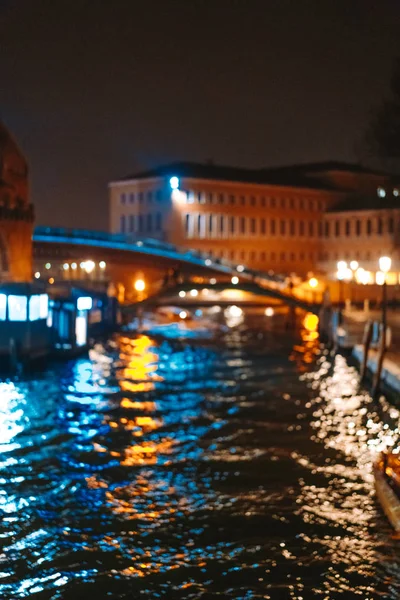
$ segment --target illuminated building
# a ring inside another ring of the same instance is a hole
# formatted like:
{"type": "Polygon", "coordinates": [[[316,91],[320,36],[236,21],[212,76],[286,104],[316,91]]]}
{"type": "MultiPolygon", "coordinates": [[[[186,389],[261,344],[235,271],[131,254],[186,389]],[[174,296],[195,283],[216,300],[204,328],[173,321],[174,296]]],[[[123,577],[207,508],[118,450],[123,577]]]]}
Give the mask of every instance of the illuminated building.
{"type": "Polygon", "coordinates": [[[0,281],[27,282],[32,279],[32,232],[34,216],[33,207],[29,202],[28,175],[28,168],[27,163],[16,143],[4,126],[0,122],[0,281]]]}
{"type": "MultiPolygon", "coordinates": [[[[159,239],[184,247],[201,251],[214,257],[244,264],[252,268],[277,272],[306,274],[310,271],[329,272],[336,261],[351,255],[351,259],[361,259],[361,238],[358,234],[357,220],[363,221],[366,208],[378,201],[382,203],[388,201],[389,191],[392,204],[398,201],[398,188],[391,176],[374,172],[359,166],[333,162],[268,169],[240,169],[209,164],[181,163],[172,164],[134,175],[110,183],[110,228],[112,232],[159,239]],[[343,219],[343,234],[336,236],[335,223],[343,219]],[[355,207],[355,214],[343,214],[347,205],[355,207]],[[350,227],[345,221],[351,217],[350,227]]],[[[388,254],[389,235],[380,234],[375,253],[388,254]]],[[[393,228],[396,218],[393,214],[393,228]]]]}

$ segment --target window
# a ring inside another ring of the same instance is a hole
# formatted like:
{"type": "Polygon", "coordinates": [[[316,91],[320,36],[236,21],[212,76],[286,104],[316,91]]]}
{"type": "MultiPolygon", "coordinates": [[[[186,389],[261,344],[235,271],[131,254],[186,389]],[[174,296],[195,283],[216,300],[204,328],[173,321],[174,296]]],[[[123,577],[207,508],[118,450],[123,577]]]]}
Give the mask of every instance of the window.
{"type": "Polygon", "coordinates": [[[340,221],[336,221],[335,224],[335,235],[336,237],[340,236],[340,221]]]}
{"type": "Polygon", "coordinates": [[[292,253],[290,253],[290,259],[293,263],[295,260],[295,255],[292,251],[292,253]]]}
{"type": "Polygon", "coordinates": [[[245,252],[246,251],[241,251],[241,260],[245,260],[246,255],[245,252]]]}
{"type": "Polygon", "coordinates": [[[266,206],[266,199],[267,198],[263,197],[261,199],[261,206],[264,207],[266,206]]]}
{"type": "Polygon", "coordinates": [[[275,261],[276,257],[276,256],[275,252],[271,252],[271,261],[275,261]]]}
{"type": "Polygon", "coordinates": [[[260,253],[260,257],[261,261],[265,261],[266,259],[266,253],[267,252],[263,251],[260,253]]]}
{"type": "Polygon", "coordinates": [[[235,197],[234,195],[230,195],[230,204],[233,205],[235,204],[235,197]]]}
{"type": "Polygon", "coordinates": [[[27,296],[12,295],[8,295],[8,317],[10,321],[27,321],[27,296]]]}
{"type": "Polygon", "coordinates": [[[208,195],[208,200],[211,205],[213,202],[213,194],[210,192],[208,195]]]}
{"type": "Polygon", "coordinates": [[[148,214],[147,217],[147,232],[152,232],[152,214],[148,214]]]}
{"type": "Polygon", "coordinates": [[[367,235],[371,235],[372,233],[372,222],[369,218],[367,221],[367,235]]]}
{"type": "Polygon", "coordinates": [[[358,218],[356,221],[356,235],[359,236],[361,235],[361,222],[358,218]]]}
{"type": "Polygon", "coordinates": [[[241,217],[240,220],[240,232],[241,234],[245,234],[246,232],[246,226],[245,217],[241,217]]]}
{"type": "Polygon", "coordinates": [[[285,252],[281,252],[280,256],[280,260],[283,262],[285,261],[286,257],[285,252]]]}
{"type": "Polygon", "coordinates": [[[274,208],[276,204],[275,198],[273,197],[271,197],[270,202],[271,209],[272,208],[274,208]]]}
{"type": "Polygon", "coordinates": [[[225,233],[224,232],[224,216],[221,215],[220,218],[219,229],[221,234],[225,233]]]}
{"type": "Polygon", "coordinates": [[[252,251],[250,254],[250,259],[251,261],[255,261],[256,257],[256,255],[255,251],[252,251]]]}
{"type": "Polygon", "coordinates": [[[256,220],[255,218],[251,218],[250,223],[251,230],[251,234],[255,234],[256,232],[256,220]]]}
{"type": "Polygon", "coordinates": [[[162,193],[160,189],[159,188],[156,192],[156,199],[157,201],[161,201],[162,197],[162,193]]]}
{"type": "Polygon", "coordinates": [[[7,298],[6,294],[0,294],[0,319],[1,321],[5,321],[6,319],[6,314],[7,298]]]}
{"type": "Polygon", "coordinates": [[[275,235],[276,231],[275,219],[272,219],[270,223],[270,229],[271,235],[275,235]]]}
{"type": "Polygon", "coordinates": [[[221,193],[219,195],[219,204],[223,204],[224,202],[224,195],[225,194],[221,193]]]}
{"type": "Polygon", "coordinates": [[[186,203],[189,204],[193,204],[194,202],[194,195],[193,191],[189,190],[187,192],[186,203]]]}
{"type": "Polygon", "coordinates": [[[369,260],[371,259],[371,255],[370,251],[367,251],[366,254],[366,260],[370,261],[369,260]]]}
{"type": "Polygon", "coordinates": [[[213,215],[210,215],[209,218],[209,232],[211,236],[213,232],[213,215]]]}
{"type": "Polygon", "coordinates": [[[234,234],[235,232],[235,217],[230,217],[230,233],[234,234]]]}
{"type": "Polygon", "coordinates": [[[283,220],[281,220],[280,223],[280,233],[281,235],[285,235],[286,231],[286,222],[283,220]]]}
{"type": "Polygon", "coordinates": [[[321,221],[319,221],[318,226],[318,234],[320,238],[323,237],[323,222],[321,221]]]}
{"type": "Polygon", "coordinates": [[[191,215],[187,214],[185,216],[185,232],[187,237],[189,236],[190,222],[190,216],[191,215]]]}
{"type": "Polygon", "coordinates": [[[300,255],[300,260],[303,261],[304,261],[305,255],[304,257],[304,252],[301,252],[300,255]]]}
{"type": "Polygon", "coordinates": [[[304,209],[304,203],[302,198],[300,198],[299,201],[299,209],[302,210],[304,209]]]}
{"type": "Polygon", "coordinates": [[[233,261],[235,257],[235,253],[232,249],[230,252],[230,259],[233,261]]]}
{"type": "Polygon", "coordinates": [[[245,196],[241,196],[241,205],[244,206],[246,202],[245,196]]]}
{"type": "Polygon", "coordinates": [[[289,223],[290,227],[290,235],[293,236],[295,235],[295,222],[292,218],[289,223]]]}
{"type": "Polygon", "coordinates": [[[126,231],[126,219],[125,215],[121,215],[120,220],[120,231],[121,233],[125,233],[126,231]]]}
{"type": "Polygon", "coordinates": [[[31,321],[35,321],[40,319],[40,296],[38,295],[34,295],[30,297],[29,302],[29,320],[31,321]]]}
{"type": "Polygon", "coordinates": [[[140,215],[138,217],[138,229],[141,234],[143,231],[143,217],[144,216],[140,215]]]}
{"type": "Polygon", "coordinates": [[[394,221],[393,217],[389,217],[388,222],[388,232],[392,234],[394,233],[394,221]]]}
{"type": "Polygon", "coordinates": [[[380,235],[384,234],[383,233],[383,222],[381,217],[378,217],[377,222],[377,233],[380,235]]]}
{"type": "Polygon", "coordinates": [[[289,203],[290,210],[291,209],[293,210],[295,206],[294,205],[294,198],[290,198],[289,203]]]}
{"type": "Polygon", "coordinates": [[[122,193],[121,198],[121,204],[126,204],[126,194],[124,193],[122,193]]]}
{"type": "Polygon", "coordinates": [[[139,203],[142,204],[144,199],[143,194],[143,192],[139,192],[138,196],[139,200],[139,203]]]}
{"type": "Polygon", "coordinates": [[[130,193],[129,200],[131,205],[132,203],[133,205],[135,198],[135,197],[134,193],[130,193]]]}
{"type": "Polygon", "coordinates": [[[201,236],[202,222],[201,215],[198,215],[197,218],[197,231],[198,237],[203,237],[201,236]]]}
{"type": "Polygon", "coordinates": [[[161,224],[162,222],[161,213],[156,213],[155,226],[155,230],[157,231],[161,231],[161,224]]]}
{"type": "Polygon", "coordinates": [[[148,203],[152,202],[153,196],[152,191],[148,191],[147,194],[147,201],[148,203]]]}
{"type": "Polygon", "coordinates": [[[253,195],[251,198],[251,206],[255,206],[256,204],[256,199],[253,195]]]}
{"type": "Polygon", "coordinates": [[[135,217],[134,215],[130,215],[129,220],[129,232],[132,233],[134,232],[134,225],[135,217]]]}
{"type": "Polygon", "coordinates": [[[299,235],[302,236],[304,235],[304,221],[300,221],[299,224],[299,235]]]}
{"type": "Polygon", "coordinates": [[[265,218],[262,218],[260,221],[260,232],[263,236],[266,232],[266,222],[265,218]]]}
{"type": "Polygon", "coordinates": [[[346,236],[350,236],[351,230],[351,224],[349,220],[346,220],[345,225],[345,230],[346,236]]]}
{"type": "Polygon", "coordinates": [[[285,198],[282,198],[280,202],[281,208],[285,209],[284,208],[286,207],[286,203],[285,198]]]}
{"type": "Polygon", "coordinates": [[[311,220],[309,223],[309,237],[313,237],[314,235],[314,224],[311,220]]]}
{"type": "Polygon", "coordinates": [[[329,222],[325,222],[325,237],[329,237],[330,233],[330,224],[329,222]]]}

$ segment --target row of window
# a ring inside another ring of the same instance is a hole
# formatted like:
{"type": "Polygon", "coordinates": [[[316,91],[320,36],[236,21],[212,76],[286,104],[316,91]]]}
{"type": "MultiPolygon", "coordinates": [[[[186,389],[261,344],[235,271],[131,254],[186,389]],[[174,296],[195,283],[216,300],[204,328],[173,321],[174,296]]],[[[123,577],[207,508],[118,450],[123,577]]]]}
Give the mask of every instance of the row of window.
{"type": "Polygon", "coordinates": [[[161,213],[152,214],[150,213],[146,215],[121,215],[120,220],[120,233],[147,233],[160,232],[162,228],[162,217],[161,213]]]}
{"type": "Polygon", "coordinates": [[[318,224],[312,221],[306,222],[302,220],[298,221],[293,219],[288,220],[230,216],[214,214],[200,214],[188,213],[184,215],[184,224],[186,237],[193,238],[224,237],[228,235],[236,236],[245,235],[298,236],[306,236],[310,238],[320,235],[321,237],[323,232],[322,221],[318,224]]]}
{"type": "Polygon", "coordinates": [[[332,261],[336,262],[343,259],[347,261],[355,260],[360,261],[378,261],[380,257],[388,254],[388,251],[382,250],[374,252],[368,250],[364,252],[358,251],[336,252],[322,252],[319,256],[319,260],[328,261],[332,261]]]}
{"type": "Polygon", "coordinates": [[[301,198],[278,198],[274,197],[237,195],[224,193],[217,193],[198,191],[193,191],[189,190],[180,192],[186,196],[186,203],[191,204],[195,203],[202,204],[230,205],[245,206],[268,208],[273,208],[323,211],[323,201],[301,198]]]}
{"type": "Polygon", "coordinates": [[[120,197],[120,201],[122,205],[140,203],[138,204],[143,204],[144,202],[151,203],[153,200],[160,201],[162,200],[162,189],[156,190],[150,190],[146,192],[141,191],[139,192],[122,193],[120,197]]]}
{"type": "MultiPolygon", "coordinates": [[[[358,236],[365,235],[371,235],[374,233],[381,235],[385,233],[393,234],[395,230],[395,218],[392,216],[387,219],[380,217],[373,219],[370,218],[364,221],[359,219],[355,220],[348,219],[344,221],[337,220],[335,221],[326,221],[324,229],[325,237],[333,236],[338,237],[343,235],[348,236],[354,235],[358,236]]],[[[398,226],[400,230],[400,221],[398,226]]]]}
{"type": "Polygon", "coordinates": [[[314,252],[302,252],[298,253],[292,252],[279,252],[271,251],[273,252],[251,250],[251,251],[240,250],[240,251],[220,249],[220,250],[210,249],[207,253],[215,258],[224,258],[231,261],[242,262],[248,261],[250,264],[254,262],[265,262],[267,261],[272,262],[276,261],[283,262],[292,262],[309,260],[314,261],[314,252]]]}

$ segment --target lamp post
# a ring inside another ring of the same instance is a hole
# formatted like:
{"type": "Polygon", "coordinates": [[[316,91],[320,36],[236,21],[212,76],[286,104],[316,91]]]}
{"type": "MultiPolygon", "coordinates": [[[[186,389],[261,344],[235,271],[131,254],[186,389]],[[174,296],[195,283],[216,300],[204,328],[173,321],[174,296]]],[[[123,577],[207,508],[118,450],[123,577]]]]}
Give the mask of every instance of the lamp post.
{"type": "Polygon", "coordinates": [[[376,280],[379,285],[382,285],[382,324],[384,332],[386,331],[387,319],[387,274],[391,267],[391,258],[386,256],[379,257],[379,267],[380,271],[376,275],[376,280]]]}

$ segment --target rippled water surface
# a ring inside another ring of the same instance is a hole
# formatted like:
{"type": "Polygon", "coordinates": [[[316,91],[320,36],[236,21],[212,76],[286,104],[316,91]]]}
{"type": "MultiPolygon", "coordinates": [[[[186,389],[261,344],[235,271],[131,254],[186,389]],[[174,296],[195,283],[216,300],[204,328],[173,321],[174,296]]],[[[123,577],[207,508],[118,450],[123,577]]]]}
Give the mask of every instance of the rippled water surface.
{"type": "Polygon", "coordinates": [[[256,315],[213,339],[162,340],[143,335],[117,336],[92,350],[89,357],[58,365],[35,377],[0,383],[0,595],[1,599],[151,598],[270,598],[275,599],[400,598],[399,543],[391,538],[391,531],[374,498],[370,455],[396,435],[399,413],[384,400],[375,403],[359,388],[357,372],[341,357],[329,357],[310,334],[287,332],[281,322],[256,315]]]}

